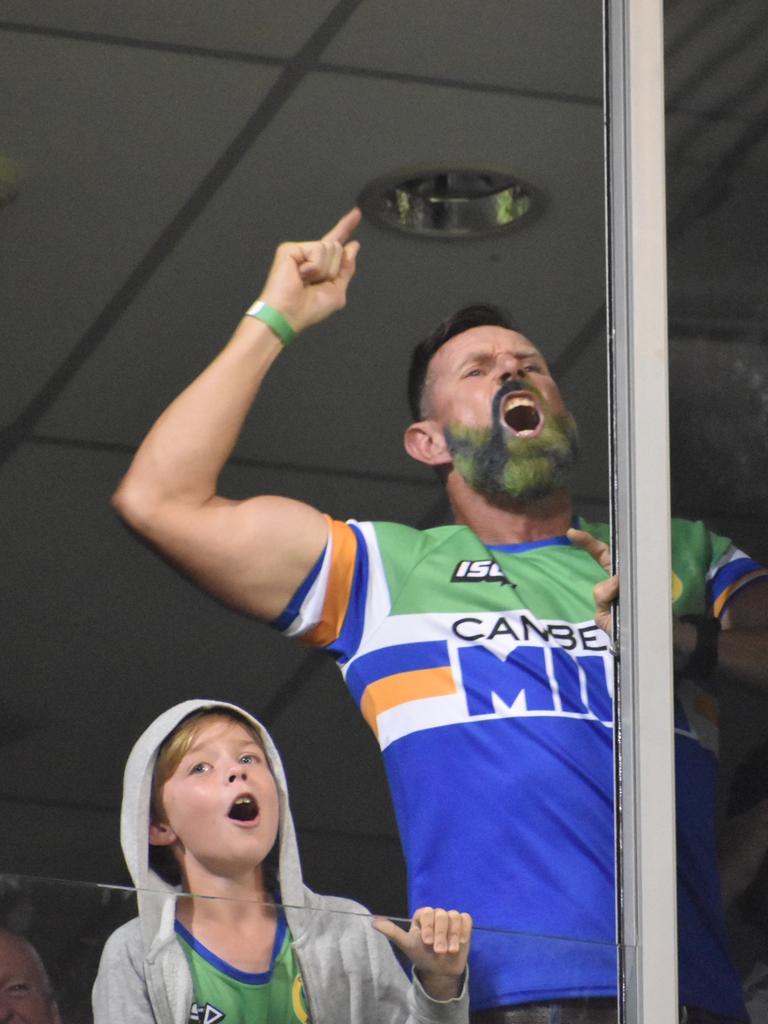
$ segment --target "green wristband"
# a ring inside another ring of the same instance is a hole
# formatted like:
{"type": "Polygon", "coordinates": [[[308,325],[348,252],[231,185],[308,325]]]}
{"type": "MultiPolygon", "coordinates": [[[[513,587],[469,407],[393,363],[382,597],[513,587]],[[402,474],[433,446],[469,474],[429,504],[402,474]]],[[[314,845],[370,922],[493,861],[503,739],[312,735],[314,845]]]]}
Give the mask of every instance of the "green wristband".
{"type": "Polygon", "coordinates": [[[283,345],[287,347],[295,340],[297,333],[281,313],[261,300],[257,300],[247,311],[245,315],[253,317],[262,321],[275,333],[283,345]]]}

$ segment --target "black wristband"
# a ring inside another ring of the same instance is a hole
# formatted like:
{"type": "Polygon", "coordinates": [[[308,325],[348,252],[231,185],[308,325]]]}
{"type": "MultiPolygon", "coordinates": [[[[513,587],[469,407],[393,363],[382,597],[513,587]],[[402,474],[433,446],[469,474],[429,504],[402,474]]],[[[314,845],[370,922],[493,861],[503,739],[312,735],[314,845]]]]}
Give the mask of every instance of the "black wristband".
{"type": "Polygon", "coordinates": [[[721,629],[720,620],[715,617],[698,614],[687,614],[680,616],[680,621],[693,624],[696,628],[697,635],[696,644],[694,649],[681,669],[682,675],[702,680],[708,678],[718,665],[718,640],[721,629]]]}

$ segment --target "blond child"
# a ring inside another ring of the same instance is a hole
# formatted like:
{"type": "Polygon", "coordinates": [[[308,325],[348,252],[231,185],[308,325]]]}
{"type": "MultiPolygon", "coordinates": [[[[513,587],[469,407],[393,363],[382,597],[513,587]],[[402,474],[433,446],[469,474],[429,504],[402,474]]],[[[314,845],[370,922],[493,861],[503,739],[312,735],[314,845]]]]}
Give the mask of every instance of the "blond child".
{"type": "Polygon", "coordinates": [[[469,915],[425,907],[415,914],[408,932],[387,920],[372,919],[359,903],[316,894],[304,886],[283,769],[274,744],[263,726],[239,707],[215,701],[188,701],[171,708],[152,723],[135,745],[126,765],[121,825],[123,852],[138,892],[139,916],[114,932],[105,947],[93,992],[94,1024],[250,1024],[305,1024],[353,1024],[465,1024],[467,1018],[466,965],[471,927],[469,915]],[[413,982],[406,977],[384,936],[393,941],[415,966],[413,982]]]}

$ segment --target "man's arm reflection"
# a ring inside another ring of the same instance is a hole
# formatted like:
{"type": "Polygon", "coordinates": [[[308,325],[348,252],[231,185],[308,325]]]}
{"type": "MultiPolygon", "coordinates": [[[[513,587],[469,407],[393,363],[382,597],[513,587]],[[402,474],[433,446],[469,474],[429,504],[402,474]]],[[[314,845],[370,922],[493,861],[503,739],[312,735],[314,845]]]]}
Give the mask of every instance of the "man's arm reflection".
{"type": "Polygon", "coordinates": [[[723,901],[726,908],[729,932],[738,969],[744,981],[745,998],[752,1021],[758,1024],[768,1018],[768,742],[762,742],[752,750],[736,770],[728,793],[727,818],[720,830],[720,849],[723,901]]]}

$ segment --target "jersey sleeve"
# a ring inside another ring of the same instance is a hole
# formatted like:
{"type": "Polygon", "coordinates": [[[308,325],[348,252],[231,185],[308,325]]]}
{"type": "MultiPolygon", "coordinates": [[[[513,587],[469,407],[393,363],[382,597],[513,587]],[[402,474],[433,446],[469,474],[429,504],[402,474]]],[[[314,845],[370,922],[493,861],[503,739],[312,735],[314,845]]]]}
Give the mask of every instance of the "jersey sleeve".
{"type": "Polygon", "coordinates": [[[734,597],[747,586],[768,581],[768,570],[733,544],[729,539],[709,531],[703,523],[672,519],[673,582],[673,607],[676,614],[705,612],[721,617],[734,597]]]}
{"type": "Polygon", "coordinates": [[[768,570],[729,542],[727,548],[711,567],[707,577],[707,604],[715,616],[721,617],[733,597],[747,586],[759,582],[768,583],[768,570]]]}
{"type": "Polygon", "coordinates": [[[358,524],[341,522],[328,518],[329,537],[324,551],[281,615],[270,624],[288,636],[296,638],[306,645],[326,649],[342,663],[350,658],[357,649],[365,626],[367,597],[369,586],[369,551],[364,532],[358,524]]]}

